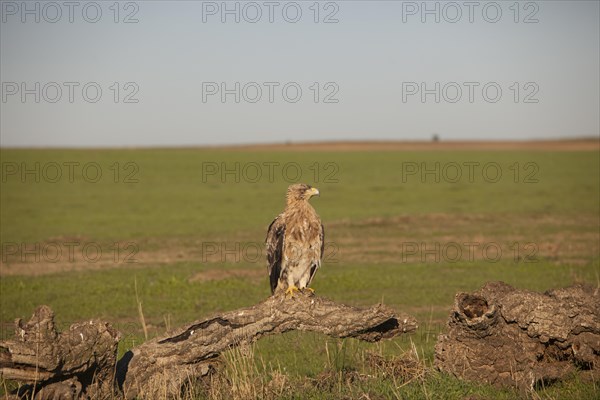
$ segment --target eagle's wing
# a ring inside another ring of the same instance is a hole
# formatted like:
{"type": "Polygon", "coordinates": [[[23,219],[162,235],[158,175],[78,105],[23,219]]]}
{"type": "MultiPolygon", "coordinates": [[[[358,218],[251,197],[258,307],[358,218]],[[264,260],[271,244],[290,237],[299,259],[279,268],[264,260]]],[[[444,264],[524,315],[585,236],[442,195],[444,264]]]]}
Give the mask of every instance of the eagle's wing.
{"type": "Polygon", "coordinates": [[[319,235],[317,239],[320,242],[318,246],[318,250],[316,259],[313,262],[311,266],[309,279],[308,281],[310,285],[314,276],[319,267],[320,269],[322,259],[324,254],[324,242],[325,244],[324,237],[325,237],[324,228],[323,224],[319,220],[320,226],[320,230],[319,235]]]}
{"type": "Polygon", "coordinates": [[[324,252],[325,236],[324,227],[322,223],[321,224],[320,240],[321,242],[320,255],[320,259],[322,260],[324,252]]]}
{"type": "Polygon", "coordinates": [[[266,247],[268,270],[270,281],[270,286],[272,294],[274,293],[278,283],[279,278],[281,274],[284,242],[285,231],[286,227],[283,218],[283,214],[280,214],[270,225],[268,229],[266,241],[266,247]]]}

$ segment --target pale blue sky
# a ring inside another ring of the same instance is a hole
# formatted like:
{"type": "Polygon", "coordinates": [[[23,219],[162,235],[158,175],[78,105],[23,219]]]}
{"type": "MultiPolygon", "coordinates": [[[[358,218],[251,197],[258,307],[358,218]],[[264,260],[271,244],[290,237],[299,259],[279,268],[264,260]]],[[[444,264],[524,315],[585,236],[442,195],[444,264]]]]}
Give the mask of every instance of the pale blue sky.
{"type": "Polygon", "coordinates": [[[27,2],[32,13],[23,14],[22,2],[2,1],[0,78],[2,82],[1,123],[1,146],[168,146],[330,140],[429,140],[434,132],[444,139],[531,139],[598,136],[600,131],[600,62],[599,1],[477,2],[427,2],[426,8],[439,11],[439,23],[435,14],[423,14],[422,2],[382,1],[342,1],[318,3],[320,23],[315,23],[315,1],[279,2],[227,2],[227,8],[239,7],[240,23],[234,21],[235,15],[221,15],[222,2],[180,1],[118,2],[119,13],[115,24],[115,1],[73,2],[72,22],[65,2],[27,2]],[[210,95],[206,89],[234,88],[239,81],[239,104],[230,93],[222,103],[220,93],[210,95]],[[324,23],[323,18],[331,13],[338,23],[324,23]],[[98,86],[103,92],[96,103],[91,102],[98,86]],[[295,18],[298,7],[303,12],[297,23],[285,21],[295,18]],[[303,91],[297,102],[291,102],[298,87],[303,91]],[[439,103],[435,103],[435,82],[439,82],[439,103]],[[422,102],[420,88],[432,89],[422,102]],[[122,23],[130,13],[138,23],[122,23]],[[96,23],[87,22],[96,18],[97,7],[103,12],[96,23]],[[58,86],[63,95],[53,104],[58,86]],[[123,102],[129,93],[137,103],[123,102]],[[252,24],[258,8],[263,16],[252,24]],[[253,104],[259,86],[263,95],[253,104]],[[323,102],[328,94],[338,103],[323,102]],[[69,86],[73,89],[73,102],[69,102],[69,86]],[[269,86],[273,89],[273,102],[269,102],[269,86]],[[493,103],[498,87],[503,93],[493,103]],[[273,22],[269,22],[269,6],[273,11],[273,22]],[[281,89],[287,84],[288,101],[281,89]],[[87,83],[87,100],[81,92],[87,83]],[[318,102],[313,101],[318,86],[318,102]],[[32,91],[23,96],[22,88],[32,91]]]}

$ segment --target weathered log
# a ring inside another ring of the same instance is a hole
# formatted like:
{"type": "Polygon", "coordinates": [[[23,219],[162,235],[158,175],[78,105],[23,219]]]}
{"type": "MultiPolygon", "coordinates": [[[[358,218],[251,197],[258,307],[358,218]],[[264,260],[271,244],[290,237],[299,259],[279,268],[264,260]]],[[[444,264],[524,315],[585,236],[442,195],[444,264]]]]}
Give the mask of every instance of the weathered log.
{"type": "Polygon", "coordinates": [[[149,341],[133,349],[120,360],[117,371],[119,385],[127,398],[141,397],[152,398],[178,394],[181,387],[189,381],[208,373],[217,356],[222,352],[237,345],[254,342],[262,336],[282,333],[292,330],[297,330],[318,332],[334,337],[343,338],[351,337],[371,342],[393,337],[399,334],[416,330],[417,324],[413,317],[398,314],[386,306],[379,305],[364,309],[339,304],[319,297],[306,294],[300,294],[291,299],[280,296],[271,297],[254,306],[229,312],[219,316],[190,324],[165,337],[149,341]]]}
{"type": "Polygon", "coordinates": [[[85,396],[98,398],[122,395],[126,398],[154,398],[177,397],[186,384],[209,373],[223,351],[239,345],[253,342],[263,336],[282,333],[292,330],[313,331],[340,338],[351,337],[371,342],[417,330],[417,323],[413,317],[398,314],[386,306],[378,305],[364,309],[343,305],[309,294],[299,294],[291,299],[280,296],[272,297],[254,306],[233,311],[211,318],[194,322],[178,329],[163,337],[150,340],[128,352],[115,364],[118,335],[107,323],[92,321],[72,325],[69,331],[58,334],[55,330],[52,310],[45,306],[39,307],[27,326],[17,321],[17,339],[0,343],[0,373],[2,377],[30,383],[24,390],[30,394],[35,386],[36,399],[73,399],[85,396]],[[119,393],[114,394],[115,370],[119,393]]]}
{"type": "Polygon", "coordinates": [[[456,295],[454,308],[451,313],[446,332],[439,335],[435,350],[435,367],[466,380],[489,383],[498,386],[510,386],[525,390],[531,390],[540,384],[548,384],[564,378],[577,369],[597,370],[600,365],[600,294],[598,288],[578,285],[563,289],[552,290],[543,294],[514,288],[501,282],[491,282],[473,294],[461,293],[456,295]]]}
{"type": "Polygon", "coordinates": [[[15,321],[15,339],[0,342],[0,376],[5,379],[14,380],[27,384],[20,391],[26,395],[31,392],[37,392],[37,398],[48,398],[75,399],[83,395],[100,398],[113,392],[114,368],[117,356],[118,332],[108,324],[98,320],[94,320],[73,324],[68,331],[58,333],[55,326],[53,310],[46,306],[40,306],[35,311],[31,319],[25,324],[20,318],[15,321]]]}

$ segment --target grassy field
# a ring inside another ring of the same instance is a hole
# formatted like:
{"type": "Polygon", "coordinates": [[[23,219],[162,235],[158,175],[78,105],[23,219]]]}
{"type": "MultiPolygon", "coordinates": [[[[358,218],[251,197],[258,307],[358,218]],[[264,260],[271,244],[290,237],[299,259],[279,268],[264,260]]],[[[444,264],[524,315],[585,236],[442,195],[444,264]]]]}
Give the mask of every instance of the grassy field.
{"type": "MultiPolygon", "coordinates": [[[[179,324],[260,301],[270,295],[262,247],[268,224],[283,209],[285,188],[299,180],[319,187],[322,196],[312,200],[325,225],[327,246],[324,264],[312,284],[318,294],[348,304],[369,305],[380,301],[416,316],[421,326],[416,334],[373,345],[303,333],[294,333],[261,339],[248,353],[232,352],[224,358],[228,390],[219,394],[198,390],[198,398],[265,398],[447,398],[454,399],[515,398],[516,392],[463,382],[432,370],[433,345],[447,318],[457,292],[475,290],[488,281],[502,280],[516,287],[541,291],[578,282],[600,284],[600,158],[597,149],[590,151],[487,150],[483,151],[300,151],[245,149],[93,150],[0,150],[2,169],[0,200],[2,259],[0,272],[2,339],[12,335],[14,318],[28,318],[39,303],[54,308],[60,328],[79,320],[99,317],[114,324],[124,335],[120,353],[145,340],[136,309],[140,299],[150,336],[160,335],[179,324]],[[409,356],[418,366],[402,375],[389,373],[373,360],[380,356],[389,361],[409,356]]],[[[567,382],[527,394],[530,398],[567,399],[600,398],[598,383],[575,376],[567,382]]]]}

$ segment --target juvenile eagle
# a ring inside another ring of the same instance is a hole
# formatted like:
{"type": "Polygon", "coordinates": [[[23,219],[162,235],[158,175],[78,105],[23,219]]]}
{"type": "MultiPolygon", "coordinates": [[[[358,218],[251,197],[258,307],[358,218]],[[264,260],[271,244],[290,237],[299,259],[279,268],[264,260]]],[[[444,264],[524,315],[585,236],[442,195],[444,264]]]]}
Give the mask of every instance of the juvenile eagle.
{"type": "Polygon", "coordinates": [[[303,290],[308,287],[321,263],[324,245],[324,229],[320,219],[313,207],[309,203],[309,198],[320,193],[317,189],[305,184],[293,184],[287,189],[286,200],[286,206],[283,212],[277,216],[268,229],[266,241],[266,246],[268,269],[272,294],[283,291],[293,297],[294,291],[303,290]]]}

